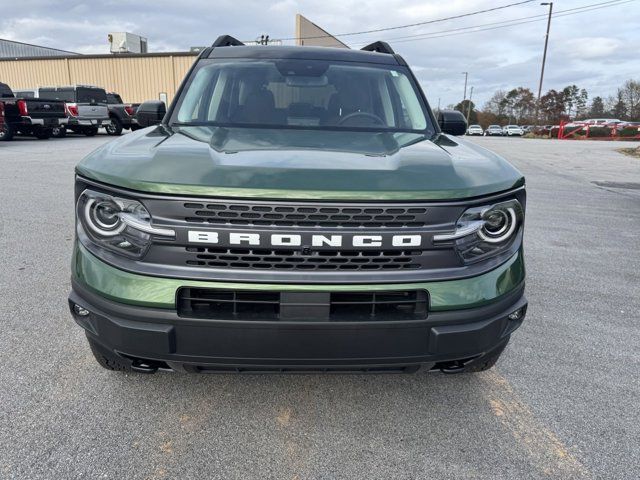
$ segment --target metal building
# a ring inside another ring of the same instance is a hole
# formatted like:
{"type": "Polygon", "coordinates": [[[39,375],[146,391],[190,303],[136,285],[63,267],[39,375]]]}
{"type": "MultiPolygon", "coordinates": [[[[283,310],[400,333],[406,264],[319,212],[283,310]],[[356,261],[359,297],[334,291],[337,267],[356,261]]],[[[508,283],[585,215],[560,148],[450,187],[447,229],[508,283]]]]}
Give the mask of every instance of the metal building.
{"type": "MultiPolygon", "coordinates": [[[[141,102],[152,99],[158,99],[171,102],[182,80],[198,55],[197,51],[166,53],[124,53],[97,55],[84,55],[9,41],[0,40],[0,81],[8,84],[15,90],[23,90],[46,86],[58,86],[78,84],[95,85],[119,93],[125,102],[141,102]],[[15,52],[8,55],[4,55],[3,44],[8,52],[15,52]]],[[[349,47],[303,16],[297,14],[295,31],[298,45],[313,46],[349,47]]]]}
{"type": "Polygon", "coordinates": [[[350,48],[345,44],[314,23],[305,17],[299,14],[296,15],[295,33],[297,45],[334,47],[343,48],[350,48]]]}
{"type": "Polygon", "coordinates": [[[141,102],[152,99],[160,99],[170,102],[181,82],[198,54],[190,52],[171,53],[84,55],[55,58],[41,57],[34,58],[0,59],[0,80],[8,84],[15,90],[31,89],[41,86],[56,86],[80,84],[101,86],[107,90],[119,93],[125,102],[141,102]]]}
{"type": "Polygon", "coordinates": [[[42,57],[54,57],[76,55],[80,55],[76,53],[52,48],[40,46],[4,39],[0,39],[0,58],[42,57]]]}

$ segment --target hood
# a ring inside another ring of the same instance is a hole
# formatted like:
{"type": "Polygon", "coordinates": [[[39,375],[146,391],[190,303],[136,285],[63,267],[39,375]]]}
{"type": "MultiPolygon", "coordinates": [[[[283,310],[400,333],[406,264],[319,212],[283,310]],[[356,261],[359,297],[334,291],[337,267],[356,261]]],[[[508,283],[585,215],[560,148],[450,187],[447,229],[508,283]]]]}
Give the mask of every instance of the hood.
{"type": "Polygon", "coordinates": [[[139,191],[174,194],[252,198],[388,200],[415,200],[460,199],[496,193],[524,185],[523,175],[498,155],[460,138],[440,134],[432,138],[414,133],[402,133],[206,127],[182,127],[174,129],[159,126],[136,131],[104,145],[87,156],[77,167],[77,174],[108,184],[139,191]]]}

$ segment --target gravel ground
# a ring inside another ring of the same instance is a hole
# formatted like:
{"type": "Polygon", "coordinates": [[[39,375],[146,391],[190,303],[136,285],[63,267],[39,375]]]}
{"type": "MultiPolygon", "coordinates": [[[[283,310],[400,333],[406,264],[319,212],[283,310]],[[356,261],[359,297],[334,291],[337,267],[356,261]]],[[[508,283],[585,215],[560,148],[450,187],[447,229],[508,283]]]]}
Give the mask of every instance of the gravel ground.
{"type": "Polygon", "coordinates": [[[168,478],[380,479],[439,478],[525,479],[536,478],[637,478],[640,467],[640,375],[640,234],[640,162],[615,151],[623,143],[528,140],[516,138],[480,138],[472,140],[505,156],[526,174],[529,190],[526,242],[530,312],[495,369],[478,375],[448,376],[437,374],[392,375],[196,376],[162,373],[151,376],[114,374],[95,364],[82,333],[68,314],[69,262],[73,231],[73,167],[82,156],[110,138],[101,136],[40,141],[25,139],[0,145],[0,284],[2,295],[0,350],[0,478],[32,479],[95,478],[159,479],[168,478]]]}

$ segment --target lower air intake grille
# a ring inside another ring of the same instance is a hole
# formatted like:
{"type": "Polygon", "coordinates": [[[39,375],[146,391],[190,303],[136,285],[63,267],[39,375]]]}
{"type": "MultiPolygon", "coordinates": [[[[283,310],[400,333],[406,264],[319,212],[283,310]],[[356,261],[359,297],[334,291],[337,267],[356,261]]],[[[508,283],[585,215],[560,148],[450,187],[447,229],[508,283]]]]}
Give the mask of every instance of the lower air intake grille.
{"type": "Polygon", "coordinates": [[[261,321],[321,321],[344,322],[421,320],[427,318],[428,302],[428,293],[423,290],[368,292],[290,292],[181,288],[178,292],[178,313],[180,317],[226,320],[261,321]]]}

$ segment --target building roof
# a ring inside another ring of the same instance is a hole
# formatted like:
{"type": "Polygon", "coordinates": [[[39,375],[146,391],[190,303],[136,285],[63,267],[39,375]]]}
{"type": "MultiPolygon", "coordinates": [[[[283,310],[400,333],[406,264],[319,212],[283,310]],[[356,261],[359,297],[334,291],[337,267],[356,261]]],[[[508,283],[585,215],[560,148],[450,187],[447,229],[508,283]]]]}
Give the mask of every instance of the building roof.
{"type": "Polygon", "coordinates": [[[46,47],[10,40],[0,39],[0,58],[40,57],[75,56],[79,55],[77,53],[63,50],[46,47]]]}

